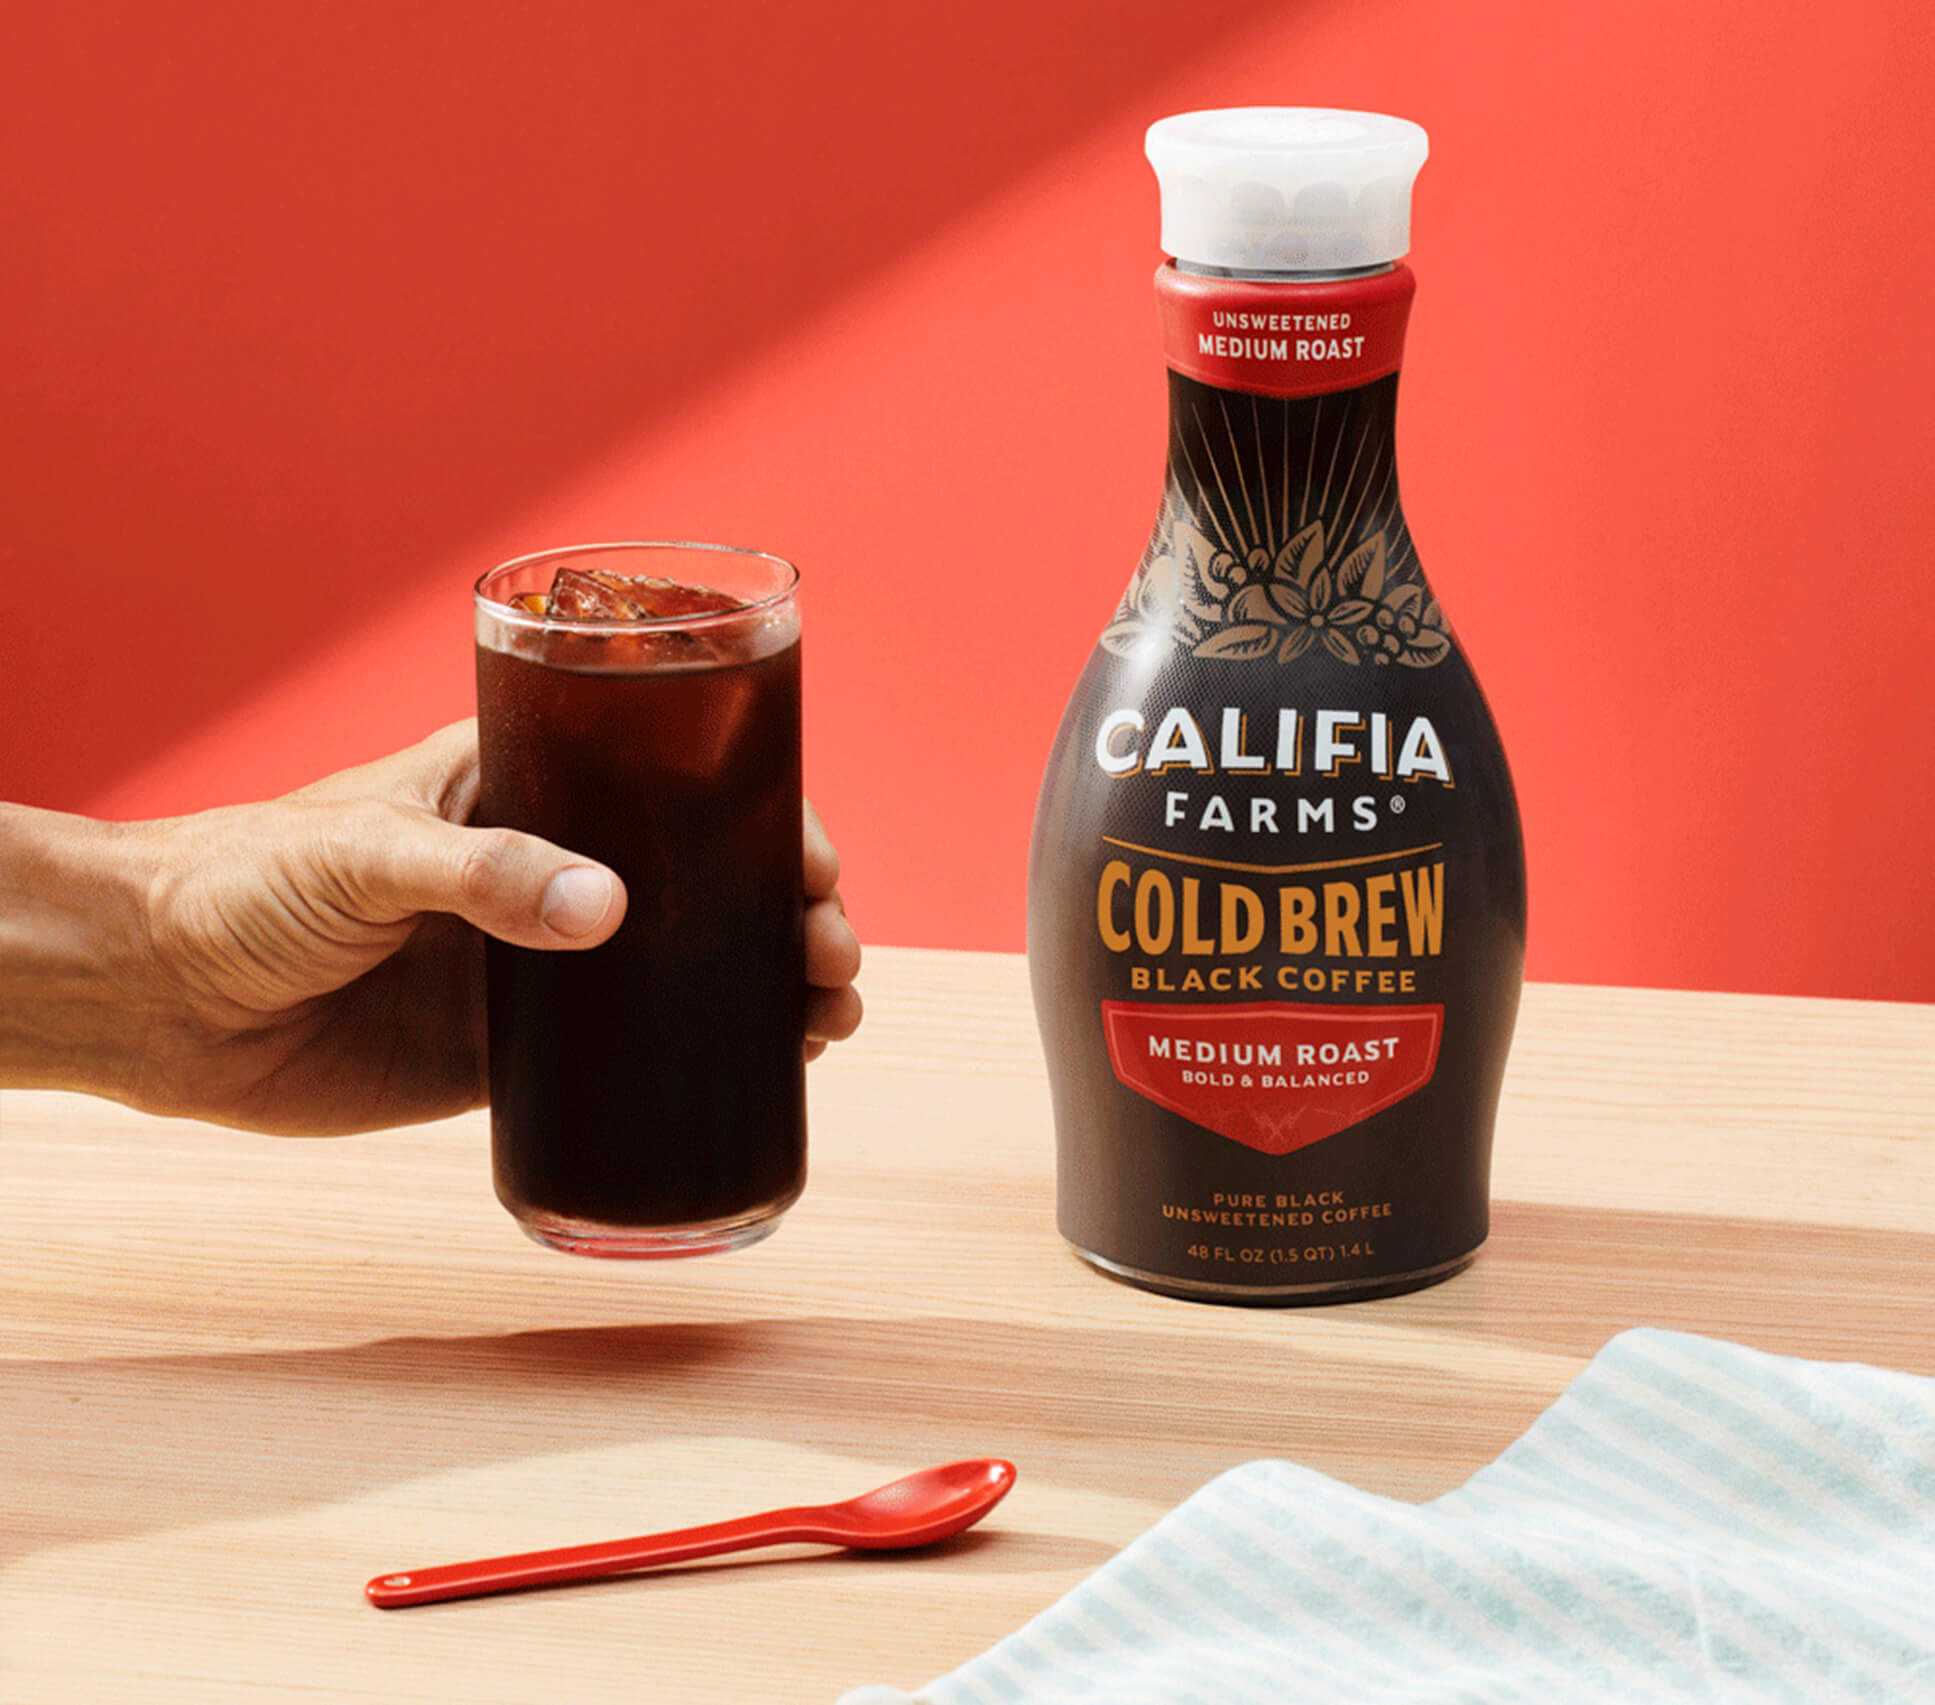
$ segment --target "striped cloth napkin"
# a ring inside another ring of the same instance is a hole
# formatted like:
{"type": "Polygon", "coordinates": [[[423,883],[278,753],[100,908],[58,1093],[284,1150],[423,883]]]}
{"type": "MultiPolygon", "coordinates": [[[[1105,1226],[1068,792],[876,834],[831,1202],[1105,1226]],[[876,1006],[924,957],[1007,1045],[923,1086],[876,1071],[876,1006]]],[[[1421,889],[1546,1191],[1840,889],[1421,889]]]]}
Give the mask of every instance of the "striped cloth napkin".
{"type": "Polygon", "coordinates": [[[1020,1632],[912,1696],[876,1686],[849,1693],[841,1705],[1064,1705],[1260,1705],[1476,1702],[1792,1701],[1794,1705],[1935,1701],[1935,1380],[1862,1366],[1798,1361],[1683,1334],[1638,1329],[1615,1338],[1523,1438],[1459,1489],[1421,1506],[1371,1495],[1285,1461],[1256,1461],[1220,1475],[1020,1632]]]}

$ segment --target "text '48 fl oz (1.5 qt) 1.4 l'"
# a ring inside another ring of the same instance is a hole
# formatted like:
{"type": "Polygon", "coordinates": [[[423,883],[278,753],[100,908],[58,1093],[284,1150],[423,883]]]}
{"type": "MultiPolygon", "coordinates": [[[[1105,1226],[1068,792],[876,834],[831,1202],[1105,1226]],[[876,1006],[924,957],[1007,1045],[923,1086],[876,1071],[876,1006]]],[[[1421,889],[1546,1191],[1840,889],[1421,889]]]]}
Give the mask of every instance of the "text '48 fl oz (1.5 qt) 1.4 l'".
{"type": "Polygon", "coordinates": [[[1521,988],[1525,902],[1521,833],[1509,771],[1481,689],[1421,565],[1399,501],[1393,429],[1403,335],[1415,284],[1407,267],[1410,187],[1427,151],[1421,129],[1390,117],[1309,109],[1240,109],[1167,119],[1150,130],[1149,153],[1162,185],[1165,264],[1156,279],[1172,409],[1163,504],[1147,551],[1078,681],[1051,754],[1034,826],[1028,956],[1055,1104],[1060,1231],[1090,1263],[1137,1284],[1185,1297],[1270,1304],[1349,1300],[1423,1286],[1465,1266],[1487,1235],[1492,1128],[1521,988]]]}

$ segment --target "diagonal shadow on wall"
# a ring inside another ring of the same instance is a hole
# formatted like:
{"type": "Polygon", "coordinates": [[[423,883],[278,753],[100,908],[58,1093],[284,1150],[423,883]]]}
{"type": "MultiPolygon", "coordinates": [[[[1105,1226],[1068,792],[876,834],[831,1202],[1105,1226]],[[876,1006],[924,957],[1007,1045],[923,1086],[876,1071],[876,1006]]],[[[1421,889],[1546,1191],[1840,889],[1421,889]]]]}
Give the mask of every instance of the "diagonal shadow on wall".
{"type": "Polygon", "coordinates": [[[0,465],[0,583],[18,590],[2,638],[0,796],[71,805],[249,695],[347,624],[380,620],[391,588],[429,573],[640,425],[718,384],[849,286],[1145,94],[1186,52],[1280,7],[1280,0],[1203,0],[1183,13],[1166,0],[883,9],[869,0],[822,0],[811,6],[585,0],[580,5],[259,6],[218,0],[194,20],[135,5],[46,9],[19,22],[0,90],[0,222],[12,252],[0,270],[0,368],[8,374],[15,443],[0,465]]]}

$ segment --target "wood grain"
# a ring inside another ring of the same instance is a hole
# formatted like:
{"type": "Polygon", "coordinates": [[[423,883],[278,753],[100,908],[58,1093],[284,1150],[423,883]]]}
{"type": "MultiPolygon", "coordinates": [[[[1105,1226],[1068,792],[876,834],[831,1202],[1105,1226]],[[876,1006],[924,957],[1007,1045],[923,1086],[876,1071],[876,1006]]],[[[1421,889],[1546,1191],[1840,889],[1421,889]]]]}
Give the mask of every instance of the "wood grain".
{"type": "Polygon", "coordinates": [[[1935,1373],[1935,1008],[1568,987],[1529,989],[1499,1132],[1494,1240],[1471,1273],[1420,1295],[1329,1311],[1228,1311],[1151,1297],[1090,1275],[1056,1240],[1045,1083],[1018,958],[880,949],[867,965],[868,1026],[814,1071],[814,1181],[775,1239],[729,1259],[634,1268],[571,1261],[526,1244],[490,1195],[481,1115],[387,1135],[324,1143],[258,1139],[53,1094],[0,1097],[0,1700],[235,1700],[279,1693],[350,1700],[825,1700],[866,1679],[919,1684],[1017,1626],[1216,1471],[1278,1453],[1394,1496],[1431,1497],[1509,1443],[1613,1331],[1646,1322],[1935,1373]],[[986,1452],[1016,1459],[1022,1483],[988,1528],[921,1560],[787,1554],[551,1593],[384,1615],[361,1604],[360,1581],[378,1571],[681,1524],[773,1504],[847,1495],[926,1462],[986,1452]]]}

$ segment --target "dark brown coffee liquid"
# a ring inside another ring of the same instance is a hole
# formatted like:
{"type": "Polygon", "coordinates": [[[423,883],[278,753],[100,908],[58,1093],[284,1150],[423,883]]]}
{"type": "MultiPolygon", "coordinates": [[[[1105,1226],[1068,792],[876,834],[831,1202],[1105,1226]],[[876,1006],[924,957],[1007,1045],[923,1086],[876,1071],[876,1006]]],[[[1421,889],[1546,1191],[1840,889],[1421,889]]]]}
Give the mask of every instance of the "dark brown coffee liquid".
{"type": "Polygon", "coordinates": [[[709,1224],[785,1205],[802,1190],[805,1167],[799,645],[754,660],[696,667],[566,667],[481,646],[477,651],[482,788],[476,822],[528,831],[610,866],[626,883],[630,908],[616,936],[589,952],[537,952],[491,942],[488,949],[490,1077],[496,1189],[509,1209],[625,1228],[709,1224]]]}

